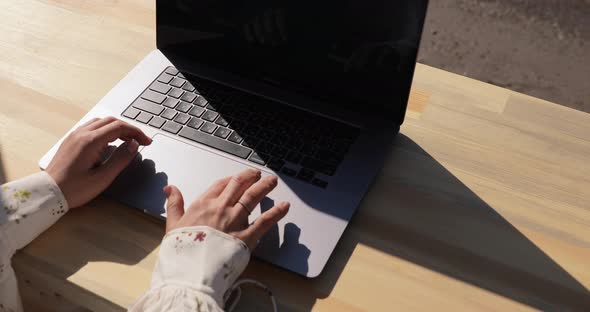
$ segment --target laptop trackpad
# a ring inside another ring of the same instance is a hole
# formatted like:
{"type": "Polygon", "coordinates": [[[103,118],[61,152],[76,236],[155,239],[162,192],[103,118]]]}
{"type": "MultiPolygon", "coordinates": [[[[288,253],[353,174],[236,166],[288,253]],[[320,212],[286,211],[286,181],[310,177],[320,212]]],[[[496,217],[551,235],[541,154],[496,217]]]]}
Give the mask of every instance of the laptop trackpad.
{"type": "MultiPolygon", "coordinates": [[[[165,217],[165,203],[166,199],[161,188],[169,184],[177,186],[183,194],[186,208],[197,198],[215,181],[224,177],[234,175],[250,167],[244,164],[231,159],[221,153],[217,154],[158,133],[153,138],[153,144],[142,149],[134,161],[121,174],[105,193],[108,196],[153,215],[165,217]]],[[[263,176],[271,174],[263,171],[263,176]]]]}

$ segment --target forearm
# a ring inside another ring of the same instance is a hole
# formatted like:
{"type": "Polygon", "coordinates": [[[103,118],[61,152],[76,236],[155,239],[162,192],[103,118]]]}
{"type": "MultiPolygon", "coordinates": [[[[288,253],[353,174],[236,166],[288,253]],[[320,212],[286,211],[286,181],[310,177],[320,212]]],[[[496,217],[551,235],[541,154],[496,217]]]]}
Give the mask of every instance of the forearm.
{"type": "Polygon", "coordinates": [[[18,289],[15,276],[11,266],[11,259],[15,251],[25,246],[58,220],[68,209],[67,203],[62,193],[51,177],[46,172],[41,172],[0,186],[0,302],[7,311],[21,311],[22,309],[18,293],[18,289]]]}

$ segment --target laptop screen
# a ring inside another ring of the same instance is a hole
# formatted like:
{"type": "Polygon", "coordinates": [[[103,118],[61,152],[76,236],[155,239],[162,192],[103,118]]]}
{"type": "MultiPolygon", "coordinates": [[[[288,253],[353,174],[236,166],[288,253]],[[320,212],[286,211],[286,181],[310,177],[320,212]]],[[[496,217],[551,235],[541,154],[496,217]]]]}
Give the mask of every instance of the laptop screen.
{"type": "Polygon", "coordinates": [[[334,109],[342,108],[365,113],[386,114],[399,125],[403,120],[410,88],[428,0],[394,0],[390,1],[358,0],[339,1],[329,0],[284,0],[280,1],[260,0],[237,1],[225,0],[157,0],[157,46],[162,51],[186,57],[195,62],[254,81],[267,83],[283,89],[314,98],[334,109]]]}

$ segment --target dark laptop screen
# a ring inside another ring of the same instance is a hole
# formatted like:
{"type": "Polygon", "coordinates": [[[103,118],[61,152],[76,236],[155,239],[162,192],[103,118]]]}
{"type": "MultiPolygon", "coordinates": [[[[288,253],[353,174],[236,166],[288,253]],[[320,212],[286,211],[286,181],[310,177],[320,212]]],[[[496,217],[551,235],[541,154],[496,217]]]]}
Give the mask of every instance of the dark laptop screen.
{"type": "Polygon", "coordinates": [[[330,0],[250,0],[246,1],[216,0],[157,0],[157,46],[165,53],[179,54],[204,65],[249,79],[267,83],[317,99],[336,108],[343,107],[355,111],[390,115],[395,122],[402,123],[408,97],[428,0],[383,1],[369,0],[334,1],[330,0]]]}

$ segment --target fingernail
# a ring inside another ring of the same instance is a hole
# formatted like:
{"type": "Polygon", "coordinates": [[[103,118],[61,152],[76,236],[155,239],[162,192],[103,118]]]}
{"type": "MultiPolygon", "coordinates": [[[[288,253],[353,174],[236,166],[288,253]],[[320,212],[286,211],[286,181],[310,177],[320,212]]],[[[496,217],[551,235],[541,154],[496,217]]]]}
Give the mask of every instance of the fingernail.
{"type": "Polygon", "coordinates": [[[129,153],[134,154],[138,151],[139,143],[134,139],[130,140],[127,146],[127,149],[129,153]]]}
{"type": "Polygon", "coordinates": [[[282,202],[281,205],[282,209],[286,210],[290,208],[290,203],[288,202],[282,202]]]}
{"type": "Polygon", "coordinates": [[[167,198],[170,194],[170,186],[166,186],[163,188],[163,192],[166,196],[167,198]]]}

